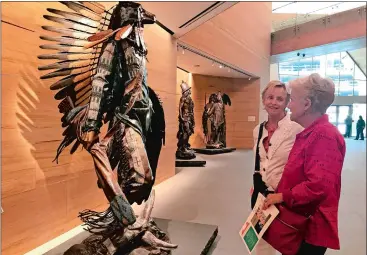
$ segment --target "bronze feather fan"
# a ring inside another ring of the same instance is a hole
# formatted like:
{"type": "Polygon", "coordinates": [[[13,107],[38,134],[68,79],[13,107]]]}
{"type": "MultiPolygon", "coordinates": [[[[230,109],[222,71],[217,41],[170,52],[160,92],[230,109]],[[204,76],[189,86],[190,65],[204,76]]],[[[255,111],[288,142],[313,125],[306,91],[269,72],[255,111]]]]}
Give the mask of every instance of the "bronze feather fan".
{"type": "Polygon", "coordinates": [[[61,113],[66,113],[75,107],[84,105],[89,102],[91,91],[91,79],[95,73],[101,50],[101,44],[103,40],[99,42],[89,40],[94,36],[108,29],[109,24],[113,7],[109,10],[105,10],[104,6],[95,2],[60,2],[68,7],[70,11],[64,11],[51,8],[46,9],[51,15],[44,15],[44,19],[54,22],[56,26],[41,26],[45,31],[59,34],[59,36],[49,35],[44,35],[40,36],[41,39],[47,41],[56,43],[41,45],[40,48],[49,51],[37,57],[40,59],[54,60],[55,63],[39,66],[38,70],[49,71],[40,77],[42,79],[49,79],[54,78],[59,79],[50,85],[50,90],[59,90],[55,97],[56,100],[61,100],[59,107],[61,113]]]}

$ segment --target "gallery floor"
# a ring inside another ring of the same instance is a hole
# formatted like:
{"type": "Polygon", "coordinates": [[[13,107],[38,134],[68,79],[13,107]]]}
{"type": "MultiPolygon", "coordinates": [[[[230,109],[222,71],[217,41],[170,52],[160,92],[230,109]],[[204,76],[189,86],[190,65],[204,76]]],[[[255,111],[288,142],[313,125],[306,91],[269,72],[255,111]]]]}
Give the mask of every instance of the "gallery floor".
{"type": "MultiPolygon", "coordinates": [[[[153,216],[209,224],[217,224],[219,228],[219,235],[212,251],[211,255],[248,254],[238,234],[240,228],[248,216],[249,210],[249,191],[252,184],[252,178],[253,160],[251,151],[238,150],[231,153],[211,156],[201,155],[208,161],[205,168],[180,168],[177,175],[157,186],[156,191],[156,201],[153,216]]],[[[343,255],[348,254],[362,255],[366,253],[366,141],[347,140],[347,155],[345,161],[342,178],[342,191],[339,215],[339,225],[341,244],[341,251],[328,250],[327,255],[339,254],[343,255]]]]}
{"type": "MultiPolygon", "coordinates": [[[[156,200],[153,215],[155,217],[215,225],[219,225],[219,235],[211,250],[210,255],[247,254],[246,250],[238,234],[240,228],[249,214],[249,193],[252,182],[253,159],[251,151],[238,150],[232,153],[217,155],[201,155],[207,162],[206,166],[201,168],[176,168],[177,174],[168,180],[156,186],[156,200]]],[[[327,255],[340,254],[349,254],[362,255],[366,253],[366,141],[347,140],[347,154],[344,166],[342,180],[342,194],[340,204],[339,223],[341,246],[341,251],[328,250],[327,255]]]]}

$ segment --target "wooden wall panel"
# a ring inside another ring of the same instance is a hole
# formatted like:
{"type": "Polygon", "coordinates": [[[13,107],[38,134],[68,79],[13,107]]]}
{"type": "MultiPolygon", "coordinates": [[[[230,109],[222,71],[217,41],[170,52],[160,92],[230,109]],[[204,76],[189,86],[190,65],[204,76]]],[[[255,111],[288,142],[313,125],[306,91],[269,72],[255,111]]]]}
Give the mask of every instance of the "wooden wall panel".
{"type": "MultiPolygon", "coordinates": [[[[179,84],[182,79],[186,79],[192,88],[192,96],[195,106],[194,110],[195,120],[195,132],[190,138],[190,144],[194,147],[204,147],[204,138],[202,124],[202,115],[205,104],[205,93],[207,102],[211,93],[215,93],[219,90],[229,95],[232,102],[232,106],[226,106],[227,136],[227,147],[246,148],[252,148],[253,144],[252,131],[257,124],[257,122],[248,122],[248,116],[255,116],[258,120],[259,106],[259,100],[258,96],[259,92],[259,79],[253,80],[218,77],[193,74],[188,74],[177,68],[178,85],[177,90],[180,94],[180,89],[179,84]]],[[[178,101],[180,96],[178,95],[178,101]]]]}
{"type": "MultiPolygon", "coordinates": [[[[23,254],[80,224],[77,213],[84,209],[104,210],[107,205],[103,192],[97,186],[93,163],[89,154],[81,150],[70,156],[67,148],[59,159],[59,164],[52,162],[57,148],[62,138],[61,117],[57,107],[58,102],[53,99],[54,92],[49,90],[50,81],[43,81],[38,78],[43,74],[36,68],[41,62],[37,59],[37,55],[44,53],[38,46],[46,42],[39,39],[40,32],[43,32],[40,26],[50,24],[41,16],[47,13],[46,8],[54,8],[65,9],[62,4],[54,2],[31,3],[9,2],[2,4],[2,20],[13,24],[1,23],[2,39],[2,68],[1,73],[2,95],[2,127],[2,206],[4,210],[2,217],[2,254],[9,255],[23,254]]],[[[176,95],[176,39],[158,26],[146,26],[145,38],[149,47],[148,84],[159,93],[163,101],[166,119],[166,145],[162,150],[157,172],[156,184],[174,175],[174,156],[176,125],[175,105],[176,95]]]]}
{"type": "Polygon", "coordinates": [[[330,15],[326,18],[322,17],[297,26],[296,35],[294,32],[294,28],[291,27],[275,32],[273,36],[273,40],[271,46],[271,55],[275,55],[294,51],[323,45],[331,44],[337,42],[359,38],[366,36],[366,11],[361,7],[330,15]]]}
{"type": "MultiPolygon", "coordinates": [[[[272,13],[271,2],[239,2],[200,26],[178,39],[186,43],[207,53],[254,74],[260,77],[260,89],[263,89],[269,81],[269,77],[271,32],[271,21],[272,13]]],[[[260,110],[259,117],[256,122],[265,118],[266,115],[264,111],[260,110]]],[[[261,96],[257,93],[258,101],[261,96]]]]}

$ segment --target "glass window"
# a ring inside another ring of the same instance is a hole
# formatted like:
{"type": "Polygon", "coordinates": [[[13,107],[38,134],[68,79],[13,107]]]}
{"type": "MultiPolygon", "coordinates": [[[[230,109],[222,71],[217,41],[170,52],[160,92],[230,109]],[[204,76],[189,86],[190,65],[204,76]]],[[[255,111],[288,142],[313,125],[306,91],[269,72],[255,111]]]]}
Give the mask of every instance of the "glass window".
{"type": "Polygon", "coordinates": [[[339,90],[337,95],[342,96],[353,96],[354,94],[354,85],[355,81],[352,79],[344,78],[343,80],[341,77],[340,81],[339,90]]]}
{"type": "Polygon", "coordinates": [[[359,80],[366,80],[366,76],[361,70],[359,67],[355,66],[354,79],[359,80]]]}
{"type": "Polygon", "coordinates": [[[346,132],[346,125],[344,124],[340,124],[340,122],[337,126],[338,129],[341,134],[344,135],[346,132]]]}
{"type": "Polygon", "coordinates": [[[366,81],[366,77],[365,75],[358,66],[355,66],[354,75],[354,95],[357,96],[366,96],[366,88],[367,84],[366,81]]]}
{"type": "Polygon", "coordinates": [[[326,75],[335,75],[339,74],[340,62],[340,52],[336,53],[334,53],[326,55],[326,75]]]}
{"type": "Polygon", "coordinates": [[[317,73],[324,77],[325,77],[326,73],[326,55],[321,55],[323,56],[319,56],[313,57],[312,66],[313,72],[317,73]]]}
{"type": "Polygon", "coordinates": [[[313,73],[317,73],[324,77],[329,77],[335,84],[335,95],[340,96],[366,96],[367,92],[366,76],[356,64],[347,52],[340,52],[319,56],[314,56],[310,58],[303,58],[293,61],[279,63],[279,74],[280,80],[286,83],[294,79],[312,74],[313,73]]]}
{"type": "Polygon", "coordinates": [[[337,117],[336,106],[330,106],[327,110],[326,114],[329,116],[329,122],[332,123],[336,123],[337,121],[337,117]]]}
{"type": "Polygon", "coordinates": [[[299,68],[298,59],[297,61],[289,62],[285,62],[279,63],[279,74],[283,74],[296,75],[298,76],[298,72],[299,68]]]}
{"type": "Polygon", "coordinates": [[[306,58],[304,59],[300,59],[299,64],[299,75],[300,77],[309,75],[313,73],[313,59],[311,58],[306,58]]]}
{"type": "Polygon", "coordinates": [[[338,122],[339,123],[344,123],[345,120],[349,114],[349,110],[350,106],[339,106],[338,122]]]}
{"type": "Polygon", "coordinates": [[[366,88],[367,84],[366,80],[362,81],[364,80],[354,80],[354,96],[366,96],[366,88]]]}
{"type": "Polygon", "coordinates": [[[281,75],[280,73],[279,77],[280,81],[284,83],[288,83],[290,81],[298,78],[298,75],[281,75]]]}

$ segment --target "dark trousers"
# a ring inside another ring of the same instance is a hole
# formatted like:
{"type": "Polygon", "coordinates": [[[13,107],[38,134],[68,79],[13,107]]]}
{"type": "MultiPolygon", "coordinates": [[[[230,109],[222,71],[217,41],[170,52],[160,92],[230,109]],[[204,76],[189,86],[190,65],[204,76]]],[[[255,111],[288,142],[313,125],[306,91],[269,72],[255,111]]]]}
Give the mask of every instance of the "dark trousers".
{"type": "Polygon", "coordinates": [[[364,136],[363,131],[365,129],[357,129],[357,135],[355,139],[356,140],[360,139],[358,138],[361,137],[361,140],[364,140],[364,136]]]}
{"type": "Polygon", "coordinates": [[[300,249],[297,254],[298,255],[324,255],[327,249],[326,247],[317,246],[309,244],[305,242],[304,241],[301,245],[300,249]]]}
{"type": "Polygon", "coordinates": [[[346,125],[346,131],[344,137],[348,138],[351,137],[351,133],[352,125],[346,125]]]}

